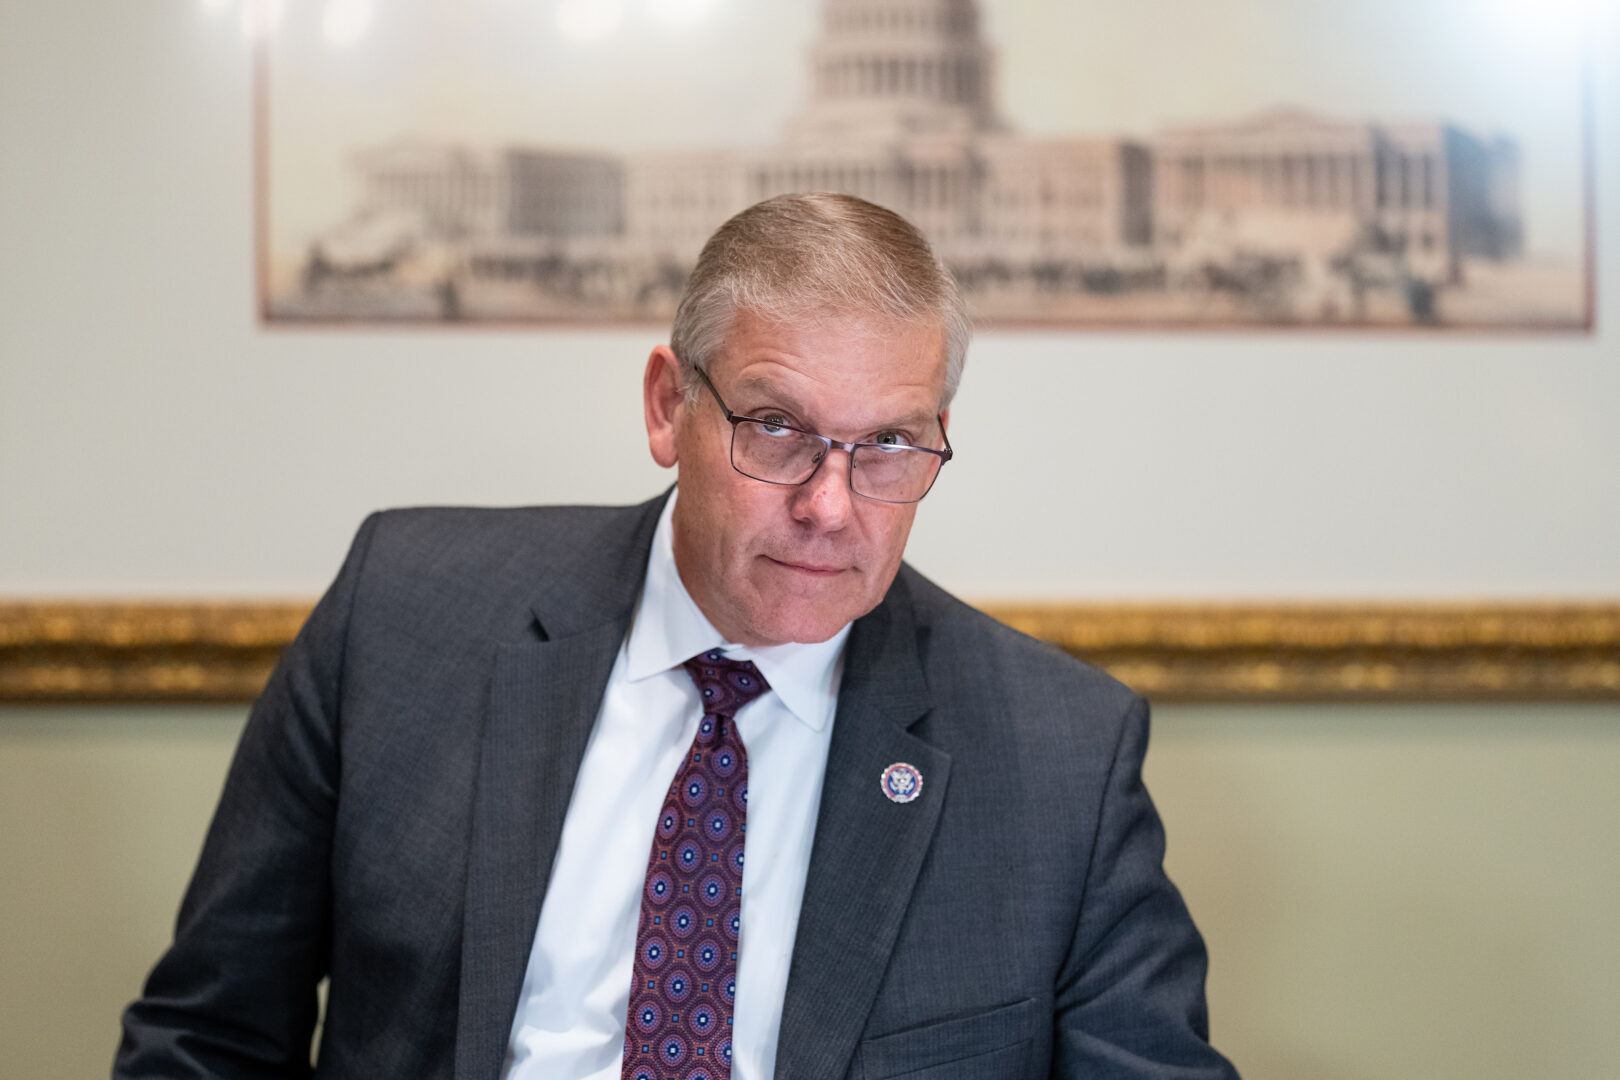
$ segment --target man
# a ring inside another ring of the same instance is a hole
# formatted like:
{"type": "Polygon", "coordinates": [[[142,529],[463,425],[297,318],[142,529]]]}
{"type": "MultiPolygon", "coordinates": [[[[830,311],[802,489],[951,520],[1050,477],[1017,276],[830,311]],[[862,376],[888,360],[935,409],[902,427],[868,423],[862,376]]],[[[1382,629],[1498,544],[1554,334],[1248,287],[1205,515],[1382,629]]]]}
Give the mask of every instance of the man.
{"type": "Polygon", "coordinates": [[[669,345],[652,350],[643,401],[652,457],[679,472],[675,492],[640,507],[406,511],[375,515],[254,709],[179,919],[176,940],[127,1014],[116,1077],[306,1075],[319,981],[330,978],[316,1074],[334,1077],[846,1077],[1232,1077],[1206,1040],[1203,946],[1161,864],[1163,835],[1139,777],[1148,724],[1145,704],[1112,680],[967,608],[900,563],[916,507],[953,453],[945,432],[968,336],[961,298],[923,238],[898,216],[847,195],[795,195],[762,202],[726,223],[705,248],[679,307],[669,345]]]}

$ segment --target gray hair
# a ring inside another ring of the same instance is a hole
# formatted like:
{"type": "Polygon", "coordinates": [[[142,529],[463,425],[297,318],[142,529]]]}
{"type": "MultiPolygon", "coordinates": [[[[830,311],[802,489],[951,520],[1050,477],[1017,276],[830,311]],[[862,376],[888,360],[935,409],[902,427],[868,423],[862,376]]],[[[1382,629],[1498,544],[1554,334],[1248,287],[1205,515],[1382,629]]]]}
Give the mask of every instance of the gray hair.
{"type": "Polygon", "coordinates": [[[700,393],[692,368],[707,365],[720,353],[737,314],[744,311],[764,319],[792,324],[832,316],[877,316],[903,323],[941,326],[945,336],[946,372],[940,409],[949,405],[959,384],[972,327],[966,304],[951,274],[914,225],[892,211],[848,194],[820,192],[776,196],[739,212],[720,227],[706,243],[688,279],[673,322],[670,345],[679,360],[688,401],[700,393]]]}

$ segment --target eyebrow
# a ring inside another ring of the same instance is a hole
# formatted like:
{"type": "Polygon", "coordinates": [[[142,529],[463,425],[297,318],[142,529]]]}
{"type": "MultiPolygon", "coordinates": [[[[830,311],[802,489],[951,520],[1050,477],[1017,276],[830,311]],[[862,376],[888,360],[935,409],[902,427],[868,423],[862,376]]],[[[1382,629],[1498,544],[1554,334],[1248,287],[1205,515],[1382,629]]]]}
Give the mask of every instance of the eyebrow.
{"type": "MultiPolygon", "coordinates": [[[[767,376],[753,376],[739,381],[735,393],[740,396],[755,395],[778,400],[791,411],[800,416],[807,416],[807,411],[791,393],[767,376]]],[[[938,413],[919,410],[904,416],[870,426],[875,431],[897,428],[916,428],[919,434],[926,434],[924,430],[938,419],[938,413]]],[[[748,415],[739,411],[738,415],[748,415]]]]}

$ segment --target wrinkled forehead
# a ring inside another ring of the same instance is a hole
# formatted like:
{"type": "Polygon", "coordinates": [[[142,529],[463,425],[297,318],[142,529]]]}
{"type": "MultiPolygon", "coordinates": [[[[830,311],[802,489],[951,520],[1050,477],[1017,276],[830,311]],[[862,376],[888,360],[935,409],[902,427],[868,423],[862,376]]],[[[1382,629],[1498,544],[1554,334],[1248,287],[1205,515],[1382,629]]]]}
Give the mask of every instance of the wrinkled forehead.
{"type": "Polygon", "coordinates": [[[814,365],[818,352],[816,341],[837,342],[841,347],[854,340],[872,349],[896,375],[913,375],[920,363],[932,362],[932,379],[943,398],[947,361],[947,334],[943,318],[936,315],[919,320],[900,319],[881,312],[807,302],[796,308],[784,305],[770,312],[736,306],[730,314],[711,373],[732,370],[744,360],[749,347],[767,343],[794,343],[806,364],[814,365]],[[931,356],[919,358],[914,345],[921,339],[931,356]]]}

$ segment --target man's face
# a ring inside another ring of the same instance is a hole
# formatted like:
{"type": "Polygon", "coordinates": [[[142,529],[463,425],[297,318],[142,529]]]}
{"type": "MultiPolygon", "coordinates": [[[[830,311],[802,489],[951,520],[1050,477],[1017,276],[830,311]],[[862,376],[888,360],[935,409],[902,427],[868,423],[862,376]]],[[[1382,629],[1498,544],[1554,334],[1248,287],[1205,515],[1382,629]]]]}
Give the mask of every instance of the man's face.
{"type": "MultiPolygon", "coordinates": [[[[848,488],[848,453],[833,449],[810,481],[798,486],[772,485],[743,476],[730,465],[731,424],[707,390],[690,406],[681,395],[675,356],[662,345],[651,355],[646,378],[647,418],[652,456],[666,467],[679,463],[679,495],[673,519],[675,559],[683,582],[698,606],[727,640],[752,646],[823,641],[879,603],[897,573],[917,504],[886,504],[862,498],[848,488]]],[[[936,448],[943,444],[937,417],[945,375],[943,330],[876,320],[824,320],[801,328],[763,320],[744,312],[736,317],[720,357],[705,370],[734,414],[757,417],[780,416],[785,423],[847,442],[872,442],[893,431],[911,444],[936,448]]]]}

